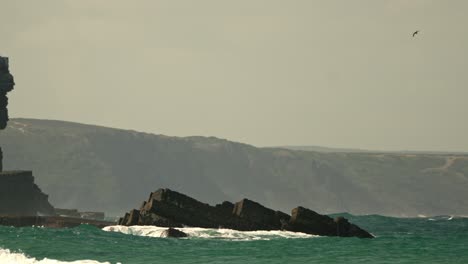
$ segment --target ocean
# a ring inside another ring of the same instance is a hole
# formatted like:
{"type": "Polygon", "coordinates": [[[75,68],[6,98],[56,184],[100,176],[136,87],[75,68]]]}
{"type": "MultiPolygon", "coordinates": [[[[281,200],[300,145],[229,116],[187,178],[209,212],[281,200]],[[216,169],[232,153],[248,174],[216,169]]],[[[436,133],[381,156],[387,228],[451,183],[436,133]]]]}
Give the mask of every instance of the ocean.
{"type": "Polygon", "coordinates": [[[126,227],[120,226],[112,226],[102,229],[85,225],[68,229],[56,229],[40,227],[31,227],[19,228],[0,226],[0,263],[56,264],[63,263],[88,264],[103,263],[181,263],[220,263],[224,264],[237,263],[266,263],[270,264],[283,263],[468,263],[468,218],[447,216],[412,218],[394,218],[375,215],[363,216],[345,215],[350,221],[371,232],[376,238],[372,239],[321,237],[298,233],[275,231],[244,232],[222,229],[182,228],[191,238],[180,239],[159,237],[163,228],[143,226],[126,227]]]}

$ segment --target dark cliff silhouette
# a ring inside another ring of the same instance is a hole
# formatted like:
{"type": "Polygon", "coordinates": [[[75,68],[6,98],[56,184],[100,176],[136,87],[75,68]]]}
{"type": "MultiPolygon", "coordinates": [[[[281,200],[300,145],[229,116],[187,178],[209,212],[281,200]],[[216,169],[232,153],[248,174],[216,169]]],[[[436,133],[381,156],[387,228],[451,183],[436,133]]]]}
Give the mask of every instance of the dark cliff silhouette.
{"type": "MultiPolygon", "coordinates": [[[[0,129],[5,129],[8,121],[9,120],[8,115],[8,108],[7,110],[8,100],[7,93],[13,90],[14,86],[14,80],[13,76],[9,73],[9,62],[8,58],[0,56],[0,129]]],[[[2,162],[2,157],[3,159],[2,151],[0,145],[0,173],[3,169],[2,162]]]]}
{"type": "MultiPolygon", "coordinates": [[[[0,215],[11,215],[16,216],[25,215],[29,216],[46,215],[51,215],[55,214],[54,209],[48,201],[48,195],[44,194],[34,182],[34,178],[31,171],[3,171],[3,154],[0,147],[0,215]]],[[[8,103],[7,93],[13,90],[15,84],[13,76],[9,70],[9,58],[0,56],[0,130],[5,129],[9,120],[7,107],[8,103]]]]}

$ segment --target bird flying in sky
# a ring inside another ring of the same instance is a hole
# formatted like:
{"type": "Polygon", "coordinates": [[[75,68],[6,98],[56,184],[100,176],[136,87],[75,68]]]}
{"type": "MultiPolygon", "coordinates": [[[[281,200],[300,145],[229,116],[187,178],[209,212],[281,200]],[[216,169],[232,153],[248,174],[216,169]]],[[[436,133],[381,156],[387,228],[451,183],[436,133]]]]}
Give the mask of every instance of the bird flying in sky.
{"type": "Polygon", "coordinates": [[[415,37],[419,32],[419,30],[416,30],[412,35],[412,37],[415,37]]]}

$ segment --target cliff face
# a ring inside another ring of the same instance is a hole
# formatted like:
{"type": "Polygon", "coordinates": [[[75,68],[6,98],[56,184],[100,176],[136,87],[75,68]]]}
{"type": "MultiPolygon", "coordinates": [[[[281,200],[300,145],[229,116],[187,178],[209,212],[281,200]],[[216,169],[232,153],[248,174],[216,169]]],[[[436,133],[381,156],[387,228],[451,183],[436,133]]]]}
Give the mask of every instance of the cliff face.
{"type": "MultiPolygon", "coordinates": [[[[3,155],[1,147],[0,149],[0,215],[26,216],[47,215],[54,215],[54,210],[48,201],[48,196],[42,192],[34,182],[34,178],[31,171],[17,171],[3,172],[3,155]]],[[[9,120],[7,107],[8,103],[7,93],[13,90],[14,84],[14,80],[9,71],[9,62],[8,58],[0,56],[0,130],[5,129],[9,120]]]]}
{"type": "MultiPolygon", "coordinates": [[[[9,71],[9,62],[8,58],[0,56],[0,129],[5,129],[8,121],[9,120],[7,107],[8,103],[7,93],[13,90],[14,84],[14,80],[12,76],[9,71]]],[[[0,145],[0,173],[3,169],[2,162],[2,157],[3,159],[2,151],[0,145]]]]}
{"type": "Polygon", "coordinates": [[[34,178],[31,171],[13,171],[11,172],[0,172],[0,215],[23,216],[50,215],[54,215],[54,209],[48,201],[48,195],[44,194],[34,182],[34,178]]]}

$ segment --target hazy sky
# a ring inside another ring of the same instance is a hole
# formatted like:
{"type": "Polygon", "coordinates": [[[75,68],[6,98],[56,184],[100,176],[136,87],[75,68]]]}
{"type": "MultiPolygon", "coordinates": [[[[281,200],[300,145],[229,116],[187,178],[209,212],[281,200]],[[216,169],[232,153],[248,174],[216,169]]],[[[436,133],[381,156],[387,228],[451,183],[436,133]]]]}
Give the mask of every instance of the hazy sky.
{"type": "Polygon", "coordinates": [[[9,1],[0,2],[0,54],[10,56],[11,70],[18,84],[10,96],[10,116],[55,119],[102,125],[176,136],[202,135],[219,137],[260,146],[283,145],[313,145],[392,150],[445,150],[468,151],[468,0],[405,0],[279,1],[267,0],[127,1],[105,0],[9,1]],[[414,30],[422,30],[415,38],[410,37],[414,30]]]}

